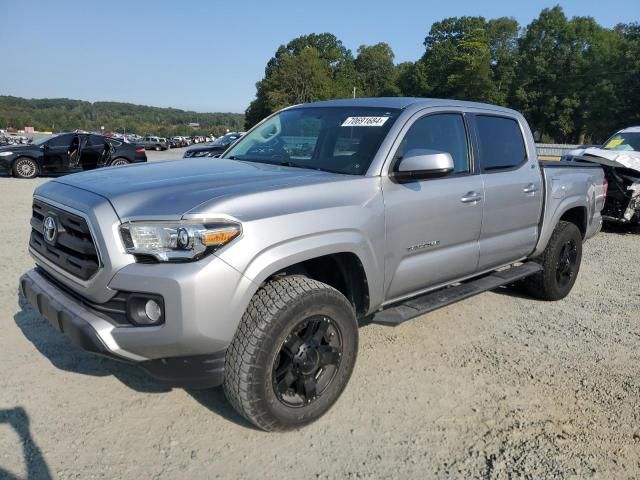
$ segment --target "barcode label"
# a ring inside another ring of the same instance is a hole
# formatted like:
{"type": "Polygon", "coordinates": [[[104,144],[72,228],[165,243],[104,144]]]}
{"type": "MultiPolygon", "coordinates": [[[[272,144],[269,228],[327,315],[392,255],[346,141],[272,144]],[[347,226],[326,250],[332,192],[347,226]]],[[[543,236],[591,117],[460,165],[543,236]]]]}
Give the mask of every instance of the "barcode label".
{"type": "Polygon", "coordinates": [[[385,124],[389,117],[377,116],[379,117],[349,117],[340,125],[343,127],[379,127],[385,124]]]}

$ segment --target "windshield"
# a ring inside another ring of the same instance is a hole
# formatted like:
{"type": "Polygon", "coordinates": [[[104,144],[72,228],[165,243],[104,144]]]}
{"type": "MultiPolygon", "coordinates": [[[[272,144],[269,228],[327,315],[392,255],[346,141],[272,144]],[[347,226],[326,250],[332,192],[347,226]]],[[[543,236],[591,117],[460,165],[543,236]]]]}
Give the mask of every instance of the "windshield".
{"type": "Polygon", "coordinates": [[[608,140],[605,143],[602,148],[608,150],[631,151],[640,151],[640,132],[628,132],[624,133],[618,133],[614,135],[608,140]]]}
{"type": "Polygon", "coordinates": [[[55,135],[51,135],[43,137],[33,141],[32,144],[33,145],[40,146],[44,144],[46,142],[60,135],[57,135],[59,134],[55,135]]]}
{"type": "Polygon", "coordinates": [[[218,138],[214,141],[209,144],[212,146],[221,146],[226,145],[230,143],[239,137],[236,135],[226,135],[218,138]]]}
{"type": "Polygon", "coordinates": [[[225,154],[224,158],[312,169],[344,174],[361,175],[366,173],[379,147],[399,113],[398,109],[389,109],[354,107],[302,107],[280,112],[243,137],[225,154]]]}

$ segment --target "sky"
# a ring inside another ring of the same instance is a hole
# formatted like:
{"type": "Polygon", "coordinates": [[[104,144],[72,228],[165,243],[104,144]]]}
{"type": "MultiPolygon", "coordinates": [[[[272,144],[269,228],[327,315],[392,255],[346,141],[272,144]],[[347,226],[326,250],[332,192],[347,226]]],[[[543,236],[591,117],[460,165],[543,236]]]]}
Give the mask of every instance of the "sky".
{"type": "Polygon", "coordinates": [[[640,0],[526,0],[441,0],[436,2],[423,0],[346,0],[298,1],[282,0],[235,1],[195,0],[186,2],[122,0],[102,1],[0,0],[0,94],[34,98],[55,98],[62,97],[92,101],[108,100],[207,112],[218,111],[243,112],[255,94],[255,83],[263,77],[265,65],[279,46],[300,35],[311,33],[332,32],[354,53],[360,45],[387,42],[395,52],[396,62],[415,61],[424,53],[423,41],[432,23],[451,16],[513,17],[522,25],[528,25],[543,8],[561,4],[567,16],[592,16],[604,27],[640,20],[640,0]]]}

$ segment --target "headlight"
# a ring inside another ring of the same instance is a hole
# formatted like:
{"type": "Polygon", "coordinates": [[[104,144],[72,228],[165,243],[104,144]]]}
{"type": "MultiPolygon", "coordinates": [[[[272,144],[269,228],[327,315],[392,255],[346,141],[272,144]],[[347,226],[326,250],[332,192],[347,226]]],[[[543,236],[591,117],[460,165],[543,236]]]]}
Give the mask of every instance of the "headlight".
{"type": "Polygon", "coordinates": [[[0,152],[0,157],[10,156],[14,154],[13,153],[12,151],[3,151],[5,152],[0,152]]]}
{"type": "Polygon", "coordinates": [[[150,256],[161,262],[180,262],[197,260],[213,252],[227,244],[240,235],[241,231],[240,224],[228,222],[196,223],[186,222],[151,222],[128,222],[120,226],[120,233],[127,252],[131,254],[150,256]]]}

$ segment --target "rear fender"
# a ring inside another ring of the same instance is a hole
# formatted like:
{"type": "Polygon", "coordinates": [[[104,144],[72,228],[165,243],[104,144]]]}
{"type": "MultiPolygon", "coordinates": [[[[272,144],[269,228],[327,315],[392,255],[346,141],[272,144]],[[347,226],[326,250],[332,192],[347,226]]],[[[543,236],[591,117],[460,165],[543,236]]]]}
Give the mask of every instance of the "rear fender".
{"type": "Polygon", "coordinates": [[[571,196],[561,200],[557,207],[553,210],[553,214],[549,217],[546,217],[547,211],[545,207],[545,217],[543,222],[539,239],[535,249],[531,257],[537,257],[543,253],[559,221],[566,212],[574,208],[585,208],[587,217],[585,220],[587,229],[589,232],[590,224],[590,220],[592,217],[592,210],[589,206],[589,200],[584,196],[571,196]]]}

